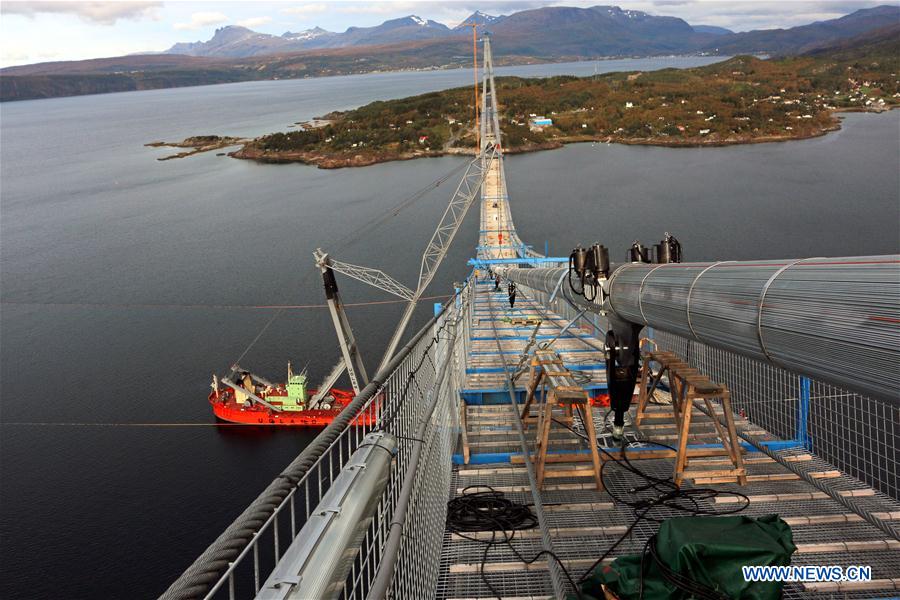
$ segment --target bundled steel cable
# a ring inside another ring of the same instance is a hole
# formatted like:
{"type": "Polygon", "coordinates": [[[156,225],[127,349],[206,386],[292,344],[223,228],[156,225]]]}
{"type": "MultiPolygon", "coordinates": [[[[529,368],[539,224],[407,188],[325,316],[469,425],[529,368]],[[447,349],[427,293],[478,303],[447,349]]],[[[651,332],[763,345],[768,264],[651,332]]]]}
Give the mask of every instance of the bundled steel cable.
{"type": "Polygon", "coordinates": [[[897,329],[884,325],[897,321],[898,270],[896,256],[819,259],[702,263],[671,265],[625,265],[609,283],[614,310],[634,322],[647,323],[708,344],[723,346],[751,357],[817,376],[822,364],[836,362],[852,373],[854,381],[883,393],[882,379],[896,368],[897,329]],[[866,352],[856,359],[850,350],[857,344],[866,346],[866,352]]]}
{"type": "Polygon", "coordinates": [[[538,526],[538,519],[527,505],[513,502],[489,486],[469,486],[464,488],[462,495],[449,501],[447,505],[447,530],[465,539],[485,544],[479,571],[480,577],[485,585],[498,600],[502,599],[502,595],[495,589],[485,574],[484,569],[490,551],[496,544],[505,544],[516,557],[526,565],[530,565],[546,555],[557,562],[578,597],[582,597],[576,584],[560,558],[554,553],[548,550],[542,550],[530,558],[524,557],[512,543],[516,531],[532,529],[538,526]],[[486,540],[464,535],[476,532],[492,532],[491,538],[486,540]],[[474,489],[481,489],[482,491],[469,492],[474,489]]]}
{"type": "MultiPolygon", "coordinates": [[[[726,261],[713,263],[629,264],[619,266],[608,279],[609,309],[620,318],[631,323],[648,326],[761,361],[893,404],[900,395],[900,303],[900,255],[753,261],[726,261]]],[[[530,269],[505,269],[501,275],[529,289],[552,293],[567,268],[538,268],[530,269]]],[[[575,295],[564,285],[559,292],[579,307],[596,312],[602,307],[575,295]]]]}
{"type": "Polygon", "coordinates": [[[448,501],[447,527],[450,532],[461,534],[469,532],[494,531],[514,531],[534,528],[537,524],[537,518],[526,505],[514,503],[492,488],[488,487],[483,491],[469,492],[470,489],[484,488],[484,486],[469,486],[463,490],[463,495],[448,501]]]}

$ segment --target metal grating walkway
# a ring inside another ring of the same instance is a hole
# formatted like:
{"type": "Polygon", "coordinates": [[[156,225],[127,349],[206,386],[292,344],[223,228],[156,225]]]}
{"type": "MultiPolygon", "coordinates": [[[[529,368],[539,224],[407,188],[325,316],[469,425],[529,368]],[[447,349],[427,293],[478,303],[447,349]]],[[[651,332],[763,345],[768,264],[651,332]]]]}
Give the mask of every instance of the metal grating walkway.
{"type": "MultiPolygon", "coordinates": [[[[550,342],[569,370],[576,371],[593,398],[606,392],[603,342],[584,326],[566,328],[569,321],[519,290],[514,307],[509,307],[506,282],[498,289],[488,280],[476,282],[467,324],[464,382],[459,396],[464,403],[462,430],[458,447],[469,446],[467,465],[464,453],[456,454],[448,500],[461,496],[467,488],[491,487],[517,503],[535,503],[521,449],[515,412],[509,402],[507,375],[527,366],[521,358],[539,344],[550,342]]],[[[795,565],[871,565],[874,580],[861,589],[795,584],[784,587],[787,598],[816,597],[881,598],[900,596],[900,544],[769,457],[748,446],[745,458],[749,484],[726,483],[702,486],[747,494],[751,502],[740,514],[759,516],[777,513],[791,525],[798,550],[793,559],[795,565]]],[[[622,538],[610,557],[638,553],[658,527],[658,519],[683,516],[683,512],[661,506],[653,510],[654,520],[635,521],[633,509],[615,499],[657,493],[652,490],[636,491],[646,480],[608,461],[603,473],[607,491],[596,491],[589,465],[550,464],[544,488],[539,494],[553,547],[575,580],[622,538]]],[[[542,558],[526,566],[507,545],[464,539],[445,530],[436,598],[462,600],[502,597],[515,600],[553,598],[554,591],[547,562],[542,558]]],[[[496,145],[497,153],[482,187],[481,220],[477,259],[505,263],[538,256],[521,242],[513,224],[503,165],[489,45],[486,41],[482,134],[485,145],[496,145]]],[[[900,504],[801,448],[779,450],[777,455],[813,478],[827,481],[827,485],[889,522],[900,523],[900,504]]],[[[667,405],[653,406],[639,431],[626,418],[626,437],[631,440],[653,440],[673,446],[678,436],[667,405]]],[[[689,446],[701,447],[720,442],[709,416],[697,416],[690,425],[689,446]]],[[[540,530],[517,531],[510,543],[521,556],[531,558],[543,549],[540,530]]],[[[586,442],[563,428],[551,429],[551,445],[569,452],[586,451],[586,442]]],[[[640,459],[640,469],[654,477],[671,478],[674,459],[640,459]]],[[[738,506],[735,495],[696,500],[702,509],[719,512],[738,506]]],[[[737,428],[764,441],[777,441],[781,438],[735,414],[737,428]]],[[[601,445],[614,446],[605,424],[606,410],[596,406],[591,410],[601,445]]],[[[691,458],[691,470],[721,470],[724,458],[691,458]]],[[[513,385],[517,402],[524,400],[527,372],[513,385]]],[[[530,453],[534,454],[534,427],[526,430],[530,453]]],[[[490,533],[468,535],[490,541],[490,533]]],[[[584,432],[576,417],[574,429],[584,432]]]]}
{"type": "MultiPolygon", "coordinates": [[[[537,334],[540,341],[554,338],[566,321],[527,298],[518,300],[513,311],[508,310],[506,289],[495,293],[493,283],[479,283],[471,319],[469,354],[463,397],[474,401],[466,405],[465,431],[471,452],[469,464],[455,465],[449,498],[459,497],[467,487],[489,486],[517,503],[532,504],[533,500],[510,404],[494,403],[505,386],[505,364],[514,371],[535,327],[510,325],[512,318],[542,318],[537,334]],[[495,330],[504,354],[498,353],[495,330]]],[[[744,487],[731,483],[714,484],[715,489],[740,491],[752,500],[742,514],[756,516],[777,513],[791,525],[798,550],[793,559],[794,565],[872,565],[874,582],[858,591],[793,584],[785,587],[786,598],[829,597],[871,598],[896,596],[900,585],[900,544],[823,494],[767,456],[755,451],[744,455],[750,483],[744,487]]],[[[634,520],[632,509],[615,501],[613,496],[624,497],[646,481],[612,463],[604,469],[604,481],[613,493],[596,491],[587,465],[582,476],[571,477],[572,465],[551,465],[545,488],[540,494],[555,550],[575,580],[623,535],[634,520]],[[568,472],[564,477],[553,474],[564,466],[568,472]]],[[[484,577],[503,599],[549,598],[554,595],[544,559],[525,566],[505,544],[488,545],[444,532],[437,599],[495,598],[484,577]]],[[[780,453],[805,472],[819,478],[889,520],[900,521],[900,504],[800,448],[780,453]]],[[[602,392],[605,382],[602,354],[589,344],[601,342],[582,329],[573,329],[553,345],[568,366],[590,376],[587,386],[602,392]]],[[[672,445],[677,436],[666,406],[653,406],[640,432],[629,426],[629,438],[650,439],[672,445]]],[[[610,556],[639,553],[659,523],[647,520],[639,522],[610,556]]],[[[542,550],[538,529],[516,533],[511,543],[519,553],[530,558],[542,550]]],[[[699,417],[692,423],[690,444],[707,444],[719,442],[709,417],[699,417]]],[[[652,476],[671,477],[674,459],[640,460],[639,467],[652,476]]],[[[584,450],[587,444],[564,429],[553,429],[552,439],[573,451],[584,450]]],[[[768,441],[776,438],[741,417],[736,419],[737,427],[768,441]]],[[[699,501],[702,508],[720,511],[729,508],[731,496],[699,501]]],[[[721,457],[691,460],[692,469],[721,469],[721,457]]],[[[604,409],[595,407],[592,412],[599,433],[605,430],[604,409]]],[[[657,518],[684,516],[681,512],[661,507],[652,513],[657,518]]],[[[521,395],[528,379],[525,374],[515,387],[521,395]]],[[[534,427],[526,431],[533,452],[534,427]]]]}
{"type": "MultiPolygon", "coordinates": [[[[493,283],[478,283],[476,289],[471,321],[463,396],[469,404],[487,404],[507,401],[506,384],[506,368],[515,371],[526,348],[555,340],[553,347],[560,355],[567,367],[584,378],[585,388],[595,395],[603,393],[606,387],[604,356],[598,348],[599,343],[585,328],[573,327],[562,333],[567,321],[519,293],[514,308],[509,308],[507,289],[496,291],[493,283]]],[[[524,393],[527,376],[517,380],[517,393],[524,393]]]]}

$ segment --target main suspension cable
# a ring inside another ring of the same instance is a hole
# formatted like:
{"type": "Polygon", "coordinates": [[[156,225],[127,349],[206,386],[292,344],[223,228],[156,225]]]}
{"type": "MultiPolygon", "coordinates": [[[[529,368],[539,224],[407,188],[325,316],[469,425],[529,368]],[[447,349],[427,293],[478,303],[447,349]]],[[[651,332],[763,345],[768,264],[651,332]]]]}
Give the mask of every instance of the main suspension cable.
{"type": "MultiPolygon", "coordinates": [[[[463,162],[442,176],[423,187],[393,206],[353,230],[335,242],[334,247],[340,250],[345,250],[363,239],[363,233],[369,233],[388,221],[397,216],[404,210],[449,179],[464,168],[468,166],[471,162],[463,162]]],[[[285,309],[279,309],[262,327],[256,336],[232,364],[238,364],[249,352],[261,338],[265,332],[283,313],[285,309]]],[[[302,285],[309,284],[316,274],[317,270],[313,267],[311,272],[301,281],[302,285]]]]}

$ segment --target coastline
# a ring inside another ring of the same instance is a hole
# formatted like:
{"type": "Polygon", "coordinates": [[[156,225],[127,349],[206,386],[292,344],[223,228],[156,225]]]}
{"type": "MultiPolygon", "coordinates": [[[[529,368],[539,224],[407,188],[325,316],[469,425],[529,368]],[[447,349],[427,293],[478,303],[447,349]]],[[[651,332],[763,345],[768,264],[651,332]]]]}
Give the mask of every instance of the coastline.
{"type": "Polygon", "coordinates": [[[207,135],[205,136],[193,136],[185,139],[180,142],[174,142],[156,141],[144,144],[147,147],[161,147],[184,148],[188,150],[174,154],[156,158],[159,161],[164,161],[186,157],[241,144],[245,144],[249,142],[248,138],[243,138],[228,136],[207,135]]]}
{"type": "MultiPolygon", "coordinates": [[[[588,142],[678,148],[718,147],[796,141],[821,137],[842,128],[841,120],[836,117],[840,113],[872,113],[877,114],[900,108],[895,105],[878,111],[852,108],[835,109],[830,111],[831,123],[814,131],[775,136],[769,135],[754,137],[701,138],[673,139],[664,137],[630,138],[606,135],[602,136],[587,135],[558,137],[543,143],[504,148],[504,154],[518,154],[557,149],[569,144],[588,142]]],[[[327,155],[315,152],[265,152],[246,144],[238,150],[228,153],[228,157],[272,164],[300,163],[327,169],[363,167],[381,163],[456,155],[472,155],[473,147],[456,147],[439,150],[424,150],[400,153],[358,153],[351,155],[327,155]]]]}
{"type": "MultiPolygon", "coordinates": [[[[287,70],[276,73],[243,68],[230,70],[226,79],[217,78],[205,80],[201,76],[218,73],[215,69],[203,72],[196,82],[186,83],[172,79],[172,71],[130,73],[123,78],[122,74],[97,72],[78,73],[72,76],[67,89],[63,80],[67,73],[31,74],[0,73],[4,78],[17,84],[14,90],[3,88],[0,92],[0,103],[122,93],[223,85],[239,83],[283,81],[356,76],[441,71],[467,70],[472,67],[466,61],[414,66],[376,66],[360,67],[359,63],[350,68],[322,68],[312,73],[287,70]],[[44,83],[49,79],[53,80],[61,87],[48,91],[33,88],[44,83]],[[155,73],[157,77],[147,78],[146,73],[155,73]]],[[[636,59],[654,59],[708,57],[726,60],[732,55],[697,52],[671,53],[649,53],[651,54],[595,56],[565,55],[553,57],[543,57],[514,55],[499,57],[495,63],[495,67],[512,67],[577,63],[597,63],[636,59]]],[[[237,63],[261,66],[266,70],[270,61],[259,61],[252,57],[238,59],[237,63]]],[[[17,69],[25,65],[4,67],[4,69],[17,69]]],[[[78,63],[105,59],[87,59],[78,63]]],[[[268,58],[273,55],[262,55],[256,58],[268,58]]]]}

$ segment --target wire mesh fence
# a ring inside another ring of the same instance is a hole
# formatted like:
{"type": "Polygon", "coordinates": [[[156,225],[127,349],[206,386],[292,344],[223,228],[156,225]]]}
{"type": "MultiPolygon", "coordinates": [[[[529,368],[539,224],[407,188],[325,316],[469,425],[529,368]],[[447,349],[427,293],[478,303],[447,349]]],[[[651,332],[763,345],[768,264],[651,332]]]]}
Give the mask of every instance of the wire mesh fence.
{"type": "Polygon", "coordinates": [[[360,600],[367,596],[384,557],[383,550],[392,526],[405,475],[409,469],[413,442],[422,442],[422,447],[403,528],[403,535],[390,588],[394,597],[415,598],[428,596],[436,587],[452,465],[452,454],[459,432],[459,415],[455,391],[461,384],[464,369],[465,336],[462,325],[469,315],[470,289],[464,287],[426,334],[422,336],[352,419],[275,507],[207,592],[185,597],[226,598],[251,598],[260,593],[267,579],[293,542],[304,535],[303,528],[350,458],[371,432],[383,431],[397,438],[398,449],[391,465],[386,488],[356,550],[339,597],[360,600]],[[424,438],[415,437],[432,401],[435,409],[427,415],[428,420],[424,438]],[[446,376],[436,381],[442,365],[446,365],[446,376]]]}
{"type": "Polygon", "coordinates": [[[797,447],[803,447],[846,473],[867,483],[877,490],[895,499],[900,499],[900,449],[900,404],[874,399],[796,374],[762,362],[662,331],[655,331],[653,337],[662,349],[673,351],[713,380],[726,384],[731,391],[734,410],[768,432],[797,447]]]}
{"type": "MultiPolygon", "coordinates": [[[[900,397],[894,402],[872,398],[774,366],[768,363],[704,344],[669,332],[654,330],[650,334],[661,348],[674,352],[715,381],[726,384],[731,392],[734,411],[774,436],[788,442],[780,447],[802,447],[850,475],[863,481],[895,500],[900,499],[900,397]]],[[[574,319],[580,311],[566,301],[561,292],[552,297],[545,292],[528,289],[527,293],[565,318],[574,319]]],[[[576,323],[593,330],[601,339],[608,326],[604,316],[588,312],[576,323]]]]}
{"type": "MultiPolygon", "coordinates": [[[[438,584],[445,534],[446,504],[453,477],[452,456],[459,438],[460,418],[457,390],[464,386],[475,286],[466,285],[425,335],[421,335],[356,415],[290,490],[242,548],[207,597],[247,598],[256,595],[277,563],[298,536],[345,465],[369,433],[380,429],[398,438],[398,450],[391,466],[386,489],[357,548],[352,549],[352,567],[341,589],[341,598],[366,599],[383,565],[390,564],[389,596],[399,598],[433,597],[438,584]],[[403,522],[403,534],[394,561],[385,561],[386,543],[396,522],[403,522]],[[408,511],[396,513],[407,473],[412,473],[408,511]],[[411,472],[413,442],[422,444],[417,468],[411,472]]],[[[776,448],[785,452],[808,452],[897,501],[898,497],[898,448],[900,441],[900,406],[873,399],[740,355],[658,330],[649,333],[661,349],[674,351],[704,374],[730,387],[734,411],[778,439],[776,448]]],[[[524,293],[565,319],[575,319],[581,311],[558,296],[526,289],[524,293]]],[[[604,317],[589,312],[578,319],[577,324],[601,334],[608,328],[604,317]]]]}

